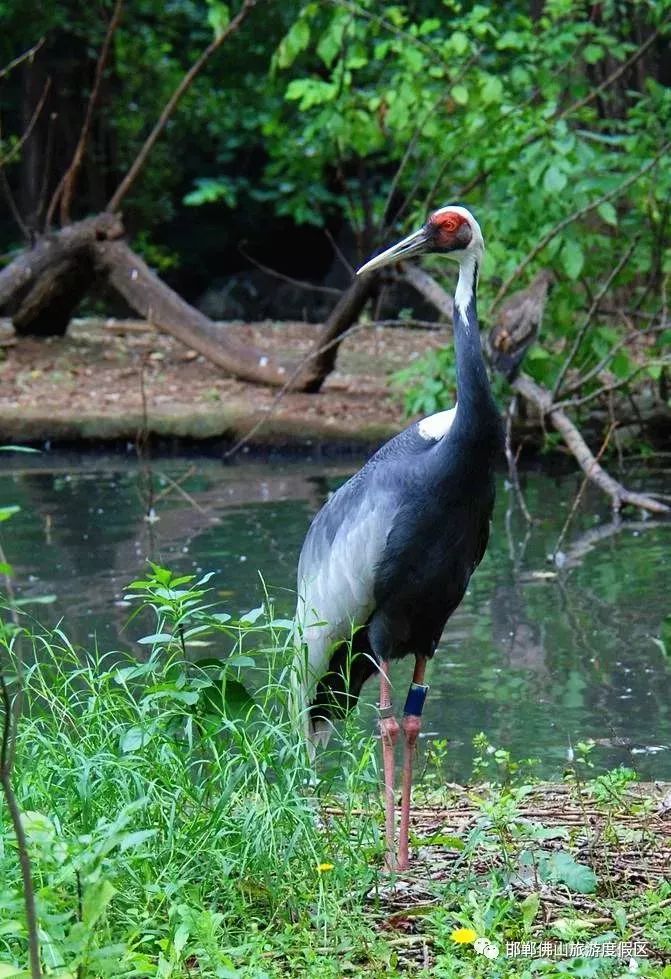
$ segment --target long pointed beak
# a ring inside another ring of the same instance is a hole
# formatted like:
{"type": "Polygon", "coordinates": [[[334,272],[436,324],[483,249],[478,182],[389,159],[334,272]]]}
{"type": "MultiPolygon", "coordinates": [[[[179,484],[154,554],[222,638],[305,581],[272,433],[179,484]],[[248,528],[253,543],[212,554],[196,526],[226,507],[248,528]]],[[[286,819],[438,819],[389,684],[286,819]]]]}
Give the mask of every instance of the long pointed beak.
{"type": "Polygon", "coordinates": [[[378,269],[399,260],[408,258],[425,251],[428,243],[428,237],[425,228],[421,228],[395,244],[370,260],[357,270],[357,275],[378,269]]]}

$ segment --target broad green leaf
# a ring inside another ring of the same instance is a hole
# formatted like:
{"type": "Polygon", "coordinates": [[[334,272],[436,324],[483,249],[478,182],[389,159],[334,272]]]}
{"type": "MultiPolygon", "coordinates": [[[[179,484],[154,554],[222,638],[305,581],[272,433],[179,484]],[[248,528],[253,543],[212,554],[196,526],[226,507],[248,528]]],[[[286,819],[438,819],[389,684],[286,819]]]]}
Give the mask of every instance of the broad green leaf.
{"type": "Polygon", "coordinates": [[[107,907],[117,891],[113,884],[108,879],[102,879],[85,887],[83,894],[82,908],[83,912],[82,916],[84,924],[92,928],[104,913],[107,907]]]}
{"type": "Polygon", "coordinates": [[[609,202],[605,202],[596,207],[597,214],[601,217],[603,221],[612,226],[617,226],[618,222],[617,212],[613,204],[609,202]]]}
{"type": "Polygon", "coordinates": [[[571,854],[566,851],[560,850],[551,854],[544,863],[543,876],[553,881],[564,883],[571,890],[584,894],[595,893],[598,881],[595,873],[589,866],[575,861],[571,854]]]}
{"type": "Polygon", "coordinates": [[[562,264],[569,278],[575,280],[579,276],[584,264],[584,254],[582,249],[578,242],[573,239],[567,239],[563,245],[560,254],[562,264]]]}
{"type": "Polygon", "coordinates": [[[553,164],[545,171],[543,182],[543,188],[549,193],[557,193],[563,190],[567,183],[567,179],[566,174],[553,164]]]}
{"type": "Polygon", "coordinates": [[[0,523],[7,520],[20,511],[21,508],[17,505],[10,505],[8,506],[0,507],[0,523]]]}
{"type": "Polygon", "coordinates": [[[208,4],[208,13],[207,18],[209,24],[213,30],[216,39],[220,38],[224,32],[230,21],[230,12],[227,5],[216,0],[207,0],[208,4]]]}
{"type": "Polygon", "coordinates": [[[186,945],[190,935],[189,927],[183,923],[176,929],[173,941],[174,948],[178,955],[182,952],[186,945]]]}
{"type": "Polygon", "coordinates": [[[124,836],[119,843],[119,851],[122,852],[139,846],[147,840],[156,836],[158,832],[157,828],[156,829],[143,830],[130,833],[124,836]]]}
{"type": "Polygon", "coordinates": [[[309,26],[305,20],[299,19],[292,26],[281,42],[277,51],[276,58],[277,65],[281,68],[286,68],[291,66],[298,55],[300,53],[308,47],[310,40],[310,30],[309,26]]]}
{"type": "Polygon", "coordinates": [[[452,87],[451,92],[452,97],[457,104],[462,105],[466,105],[469,98],[468,90],[464,85],[458,84],[452,87]]]}
{"type": "Polygon", "coordinates": [[[481,93],[483,100],[486,104],[497,103],[501,101],[503,96],[503,85],[501,81],[497,76],[492,75],[487,78],[482,87],[481,93]]]}
{"type": "Polygon", "coordinates": [[[156,633],[141,638],[137,640],[138,644],[149,645],[173,643],[174,638],[171,634],[165,633],[156,633]]]}
{"type": "Polygon", "coordinates": [[[462,55],[469,49],[469,41],[467,35],[461,31],[455,31],[450,35],[450,40],[452,48],[457,55],[462,55]]]}
{"type": "Polygon", "coordinates": [[[465,850],[465,844],[463,840],[456,836],[447,834],[437,833],[430,837],[421,840],[421,845],[434,846],[441,846],[460,851],[465,850]]]}
{"type": "Polygon", "coordinates": [[[250,625],[256,623],[259,618],[264,614],[265,609],[263,605],[262,605],[242,614],[240,618],[240,624],[250,625]]]}
{"type": "Polygon", "coordinates": [[[204,690],[204,702],[209,710],[225,717],[229,720],[237,720],[246,719],[250,712],[256,707],[256,703],[251,695],[242,683],[224,675],[220,683],[212,685],[204,690]]]}
{"type": "Polygon", "coordinates": [[[132,753],[139,750],[151,741],[151,735],[147,730],[137,726],[133,726],[125,731],[121,736],[119,744],[121,752],[125,754],[132,753]]]}
{"type": "Polygon", "coordinates": [[[596,64],[604,55],[604,49],[599,45],[591,43],[586,46],[583,52],[583,57],[588,64],[596,64]]]}
{"type": "Polygon", "coordinates": [[[528,930],[533,923],[540,907],[540,895],[536,892],[532,892],[523,900],[520,906],[524,927],[528,930]]]}

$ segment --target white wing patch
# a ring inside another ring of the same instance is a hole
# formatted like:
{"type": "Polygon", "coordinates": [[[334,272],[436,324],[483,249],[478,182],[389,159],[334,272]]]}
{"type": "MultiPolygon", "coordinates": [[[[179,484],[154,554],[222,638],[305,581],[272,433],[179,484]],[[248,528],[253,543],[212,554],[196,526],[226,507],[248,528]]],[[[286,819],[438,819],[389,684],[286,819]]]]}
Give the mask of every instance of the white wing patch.
{"type": "Polygon", "coordinates": [[[457,410],[456,404],[452,409],[446,410],[429,416],[421,420],[418,425],[419,434],[428,441],[437,441],[443,438],[450,430],[454,422],[457,410]]]}
{"type": "MultiPolygon", "coordinates": [[[[334,645],[352,638],[354,628],[364,625],[374,608],[374,584],[376,567],[382,555],[393,517],[383,498],[375,504],[369,499],[343,513],[343,519],[330,546],[318,525],[314,526],[306,539],[299,563],[298,576],[298,600],[296,612],[296,647],[294,683],[294,694],[306,725],[308,720],[306,709],[313,697],[319,679],[326,673],[334,645]]],[[[337,506],[341,501],[336,493],[326,506],[337,506]]]]}

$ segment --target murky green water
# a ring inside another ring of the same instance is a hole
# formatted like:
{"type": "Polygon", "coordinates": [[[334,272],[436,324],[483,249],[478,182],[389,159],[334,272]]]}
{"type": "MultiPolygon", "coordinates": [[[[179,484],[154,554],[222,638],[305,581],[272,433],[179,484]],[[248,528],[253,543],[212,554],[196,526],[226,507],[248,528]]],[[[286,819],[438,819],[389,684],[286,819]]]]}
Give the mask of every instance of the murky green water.
{"type": "MultiPolygon", "coordinates": [[[[534,472],[525,476],[527,500],[537,522],[529,532],[517,513],[507,517],[509,495],[501,476],[491,547],[461,607],[448,624],[429,676],[432,687],[425,712],[426,735],[450,739],[448,777],[461,780],[470,774],[473,735],[483,729],[495,745],[508,748],[517,757],[540,757],[542,774],[559,777],[569,744],[591,737],[598,741],[597,766],[625,763],[647,778],[671,779],[671,665],[669,575],[670,522],[631,521],[615,526],[602,499],[587,492],[561,547],[565,561],[560,569],[548,561],[581,482],[575,474],[558,479],[534,472]],[[664,636],[666,618],[668,657],[655,641],[664,636]]],[[[138,624],[126,625],[129,610],[122,602],[124,585],[135,577],[148,557],[181,571],[214,569],[216,596],[223,609],[237,614],[260,603],[260,570],[281,614],[291,613],[297,556],[308,522],[327,494],[357,463],[257,462],[225,467],[210,458],[169,458],[141,468],[131,459],[53,454],[27,457],[7,454],[0,461],[0,505],[18,503],[23,511],[2,527],[3,546],[16,572],[16,588],[22,597],[55,594],[55,603],[31,608],[42,621],[53,624],[63,615],[67,632],[83,646],[96,637],[100,649],[131,649],[138,624]],[[153,505],[158,521],[146,520],[148,505],[153,505]]],[[[411,663],[399,663],[393,677],[400,707],[409,681],[411,663]]],[[[659,488],[671,491],[671,473],[655,476],[659,488]]],[[[366,688],[369,702],[376,700],[375,684],[366,688]]]]}

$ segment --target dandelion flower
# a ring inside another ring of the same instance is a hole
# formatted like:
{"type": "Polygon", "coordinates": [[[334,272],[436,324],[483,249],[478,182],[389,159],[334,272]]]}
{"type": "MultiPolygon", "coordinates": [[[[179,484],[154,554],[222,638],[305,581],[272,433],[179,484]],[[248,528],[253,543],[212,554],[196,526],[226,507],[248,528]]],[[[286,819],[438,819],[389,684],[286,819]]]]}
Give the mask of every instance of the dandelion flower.
{"type": "Polygon", "coordinates": [[[332,871],[334,868],[334,864],[327,862],[323,862],[318,864],[317,864],[316,868],[318,873],[320,874],[332,871]]]}
{"type": "Polygon", "coordinates": [[[471,944],[478,938],[477,934],[473,929],[461,927],[451,932],[450,939],[459,944],[471,944]]]}

